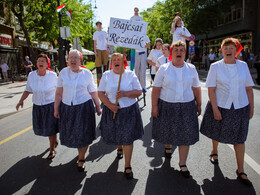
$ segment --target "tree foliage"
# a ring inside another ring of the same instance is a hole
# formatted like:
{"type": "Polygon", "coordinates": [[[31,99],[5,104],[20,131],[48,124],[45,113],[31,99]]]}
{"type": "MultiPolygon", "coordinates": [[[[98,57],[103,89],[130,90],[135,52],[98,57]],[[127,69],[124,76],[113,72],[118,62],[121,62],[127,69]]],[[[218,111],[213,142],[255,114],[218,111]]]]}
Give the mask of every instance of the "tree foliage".
{"type": "Polygon", "coordinates": [[[184,22],[185,26],[191,33],[196,35],[201,34],[206,34],[210,31],[214,29],[217,25],[218,18],[223,16],[230,7],[234,0],[179,0],[167,0],[163,1],[158,1],[154,4],[152,8],[149,8],[145,11],[141,13],[145,22],[149,22],[147,34],[153,44],[156,38],[162,38],[164,42],[171,43],[172,41],[172,36],[170,33],[172,22],[174,18],[174,13],[179,12],[181,17],[184,22]]]}
{"type": "MultiPolygon", "coordinates": [[[[43,41],[51,43],[55,47],[57,42],[56,41],[59,36],[59,21],[58,14],[56,10],[57,6],[57,0],[40,0],[36,1],[26,0],[4,0],[4,1],[8,7],[17,18],[26,39],[30,54],[32,60],[35,62],[35,51],[32,44],[33,41],[41,42],[43,41]]],[[[91,32],[92,30],[92,24],[91,22],[94,17],[90,4],[84,4],[82,0],[66,0],[61,2],[61,4],[67,3],[62,12],[62,26],[69,26],[71,31],[71,37],[68,39],[72,40],[76,37],[80,37],[82,39],[82,43],[84,47],[89,48],[83,43],[87,43],[92,36],[91,32]],[[70,19],[65,13],[66,10],[71,10],[73,19],[72,22],[70,19]]]]}

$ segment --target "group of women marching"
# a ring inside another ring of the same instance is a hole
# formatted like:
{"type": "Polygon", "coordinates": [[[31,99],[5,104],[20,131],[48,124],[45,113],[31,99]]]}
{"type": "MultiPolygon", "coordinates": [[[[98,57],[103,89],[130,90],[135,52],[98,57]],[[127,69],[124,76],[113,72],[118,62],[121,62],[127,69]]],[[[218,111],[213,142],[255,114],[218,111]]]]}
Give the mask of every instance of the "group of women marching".
{"type": "MultiPolygon", "coordinates": [[[[172,145],[178,146],[179,154],[179,165],[181,175],[186,178],[191,177],[187,165],[189,147],[199,141],[199,132],[212,139],[213,147],[209,161],[216,165],[218,164],[218,142],[234,145],[237,162],[237,168],[236,172],[239,180],[246,185],[251,186],[252,184],[244,172],[244,163],[245,143],[248,132],[249,121],[253,116],[254,106],[252,85],[254,85],[246,63],[235,58],[242,49],[237,39],[229,38],[222,41],[221,47],[224,59],[212,64],[209,71],[206,83],[208,90],[209,99],[200,129],[197,117],[201,114],[201,89],[198,74],[194,65],[185,62],[186,48],[186,43],[180,40],[172,43],[171,47],[167,44],[163,44],[162,39],[156,39],[154,47],[148,58],[148,62],[153,68],[152,109],[151,113],[153,117],[152,126],[152,139],[165,145],[165,158],[172,158],[172,145]]],[[[101,79],[98,89],[96,89],[92,75],[90,71],[81,67],[82,55],[78,50],[70,50],[68,58],[69,66],[62,70],[58,78],[56,74],[48,70],[49,60],[47,56],[43,54],[39,55],[37,62],[38,70],[34,71],[29,75],[25,91],[17,105],[17,111],[31,92],[33,95],[33,128],[36,135],[48,136],[50,141],[50,150],[49,159],[55,158],[57,142],[56,134],[60,133],[60,143],[68,147],[78,149],[78,161],[77,168],[81,173],[85,168],[85,155],[89,145],[96,139],[96,128],[95,113],[102,115],[100,124],[101,136],[105,143],[118,146],[124,154],[125,162],[125,169],[124,174],[127,179],[133,179],[131,160],[134,141],[141,138],[144,132],[141,114],[137,100],[142,93],[142,88],[134,72],[124,69],[122,74],[120,90],[117,91],[120,75],[120,71],[123,64],[123,56],[118,53],[112,54],[111,59],[112,69],[105,72],[101,79]],[[102,110],[99,100],[103,103],[102,110]]],[[[171,32],[184,31],[180,18],[176,16],[171,32]]],[[[188,39],[188,35],[179,33],[181,37],[188,39]]]]}

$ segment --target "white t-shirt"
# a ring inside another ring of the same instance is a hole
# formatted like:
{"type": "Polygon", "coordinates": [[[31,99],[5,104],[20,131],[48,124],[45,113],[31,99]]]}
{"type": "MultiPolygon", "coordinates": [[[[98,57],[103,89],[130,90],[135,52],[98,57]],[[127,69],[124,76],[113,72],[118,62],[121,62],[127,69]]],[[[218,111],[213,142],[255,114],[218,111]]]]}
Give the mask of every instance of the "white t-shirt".
{"type": "MultiPolygon", "coordinates": [[[[157,49],[152,49],[147,59],[150,60],[152,60],[152,62],[156,63],[157,59],[161,56],[163,55],[162,51],[157,49]]],[[[156,74],[156,70],[155,66],[151,66],[151,74],[156,74]]]]}
{"type": "Polygon", "coordinates": [[[208,56],[211,61],[215,60],[216,55],[213,53],[212,55],[211,52],[208,56]]]}
{"type": "MultiPolygon", "coordinates": [[[[113,70],[107,70],[102,76],[99,86],[98,91],[102,91],[105,92],[108,98],[111,103],[115,104],[116,100],[116,96],[118,85],[120,75],[113,72],[113,70]]],[[[122,74],[120,89],[120,91],[121,91],[142,90],[141,86],[135,73],[129,70],[125,70],[122,74]]],[[[119,106],[122,108],[131,106],[132,105],[137,102],[136,98],[123,97],[123,98],[118,99],[119,106]]]]}
{"type": "Polygon", "coordinates": [[[33,104],[38,105],[46,105],[54,102],[55,100],[55,94],[57,85],[57,81],[58,77],[57,77],[56,73],[52,72],[47,70],[45,75],[44,76],[40,76],[37,74],[37,70],[34,71],[29,73],[26,86],[25,91],[33,93],[32,100],[33,104]]]}
{"type": "Polygon", "coordinates": [[[175,42],[179,41],[180,40],[184,42],[185,43],[186,43],[186,39],[185,38],[180,36],[180,34],[184,35],[185,36],[190,37],[191,35],[189,31],[184,27],[178,27],[176,28],[175,29],[173,35],[173,39],[172,43],[175,42]]]}
{"type": "MultiPolygon", "coordinates": [[[[145,49],[138,49],[134,50],[137,52],[135,53],[144,52],[145,51],[146,53],[147,49],[148,48],[143,48],[145,49]]],[[[150,42],[149,38],[146,34],[146,36],[144,36],[144,40],[145,44],[150,42]]]]}
{"type": "Polygon", "coordinates": [[[131,21],[143,21],[143,19],[140,15],[136,16],[135,15],[131,17],[130,20],[131,21]]]}
{"type": "Polygon", "coordinates": [[[167,58],[169,57],[166,57],[163,55],[159,57],[156,61],[156,67],[158,67],[158,68],[162,65],[171,61],[167,58]]]}
{"type": "Polygon", "coordinates": [[[2,72],[7,72],[7,71],[9,68],[7,64],[5,63],[1,65],[2,72]]]}
{"type": "Polygon", "coordinates": [[[78,105],[83,103],[91,99],[91,95],[89,93],[97,91],[96,90],[92,73],[88,70],[83,68],[80,68],[82,71],[78,73],[75,73],[71,71],[70,67],[67,67],[63,69],[62,70],[59,75],[57,88],[58,87],[63,87],[62,102],[67,105],[78,105]]]}
{"type": "Polygon", "coordinates": [[[207,78],[206,83],[206,87],[216,87],[216,101],[218,106],[222,108],[230,109],[233,102],[235,110],[246,106],[249,104],[247,93],[245,88],[249,86],[254,86],[254,83],[250,74],[247,63],[236,59],[236,64],[225,64],[223,59],[212,64],[211,64],[209,72],[207,78]]]}
{"type": "Polygon", "coordinates": [[[96,31],[93,35],[93,40],[97,41],[96,42],[96,49],[101,50],[107,50],[107,33],[104,31],[96,31]]]}
{"type": "Polygon", "coordinates": [[[172,62],[169,62],[169,63],[161,65],[155,76],[155,78],[153,86],[157,87],[161,87],[160,98],[161,99],[167,102],[174,103],[183,103],[192,101],[194,98],[192,87],[200,87],[200,84],[198,74],[194,65],[184,62],[184,63],[183,67],[178,68],[172,65],[172,62]]]}

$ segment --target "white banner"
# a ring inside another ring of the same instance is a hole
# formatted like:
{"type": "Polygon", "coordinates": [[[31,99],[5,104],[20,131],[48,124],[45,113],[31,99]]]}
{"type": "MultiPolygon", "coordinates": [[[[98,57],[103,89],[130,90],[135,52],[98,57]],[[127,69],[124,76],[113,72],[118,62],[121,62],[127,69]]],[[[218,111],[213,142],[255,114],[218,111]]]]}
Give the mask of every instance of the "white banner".
{"type": "Polygon", "coordinates": [[[110,22],[108,38],[108,45],[120,46],[121,47],[137,49],[144,49],[146,45],[145,38],[147,31],[147,29],[148,23],[144,22],[130,21],[130,20],[114,18],[110,18],[110,22]]]}

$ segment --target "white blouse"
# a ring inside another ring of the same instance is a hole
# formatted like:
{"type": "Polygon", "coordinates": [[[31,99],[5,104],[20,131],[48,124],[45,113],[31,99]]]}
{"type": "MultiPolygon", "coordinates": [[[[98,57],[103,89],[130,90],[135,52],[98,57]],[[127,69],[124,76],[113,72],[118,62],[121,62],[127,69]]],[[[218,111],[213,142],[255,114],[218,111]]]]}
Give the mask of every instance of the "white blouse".
{"type": "Polygon", "coordinates": [[[96,90],[92,73],[88,70],[80,67],[81,71],[77,73],[71,71],[70,67],[66,67],[60,72],[58,80],[58,87],[63,87],[62,102],[67,105],[78,105],[83,103],[91,99],[91,95],[88,93],[95,92],[96,90]]]}
{"type": "Polygon", "coordinates": [[[249,103],[248,97],[246,91],[246,87],[250,86],[254,86],[254,83],[250,74],[247,63],[236,59],[236,64],[225,64],[223,59],[216,62],[211,65],[207,78],[206,83],[206,87],[216,87],[216,101],[218,106],[223,108],[230,109],[233,102],[233,104],[235,109],[238,109],[247,106],[249,103]]]}
{"type": "MultiPolygon", "coordinates": [[[[115,104],[116,100],[116,96],[118,85],[120,75],[113,72],[113,70],[110,70],[105,72],[102,76],[99,86],[98,91],[102,91],[106,93],[107,96],[111,103],[115,104]]],[[[121,80],[120,91],[142,90],[141,86],[135,73],[129,70],[124,70],[121,80]]],[[[137,102],[136,98],[123,97],[123,98],[118,99],[119,106],[122,108],[131,106],[132,105],[137,102]]]]}
{"type": "Polygon", "coordinates": [[[52,72],[47,70],[45,75],[44,76],[40,76],[37,74],[37,70],[36,70],[32,72],[31,72],[28,77],[26,86],[25,91],[33,93],[32,100],[33,104],[38,105],[46,105],[54,102],[55,98],[55,94],[57,85],[57,77],[56,73],[52,72]]]}
{"type": "Polygon", "coordinates": [[[153,86],[157,87],[161,87],[160,98],[161,99],[167,102],[174,103],[183,103],[192,101],[194,99],[194,95],[192,89],[192,87],[200,87],[200,84],[198,74],[194,65],[184,62],[184,66],[179,68],[174,66],[171,62],[168,63],[161,66],[156,74],[153,86]]]}
{"type": "Polygon", "coordinates": [[[180,40],[185,43],[186,43],[186,39],[185,38],[180,36],[180,34],[184,35],[185,36],[190,37],[191,35],[187,28],[183,27],[177,27],[172,34],[173,34],[173,39],[172,43],[175,42],[179,41],[180,40]]]}
{"type": "Polygon", "coordinates": [[[166,57],[163,55],[159,57],[156,61],[156,67],[158,67],[158,68],[162,65],[171,61],[167,58],[169,57],[166,57]]]}
{"type": "MultiPolygon", "coordinates": [[[[157,59],[161,56],[163,55],[162,51],[157,49],[152,49],[147,59],[148,60],[152,60],[152,62],[156,63],[157,59]]],[[[151,66],[151,74],[156,74],[156,70],[155,66],[151,66]]]]}

